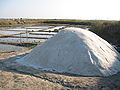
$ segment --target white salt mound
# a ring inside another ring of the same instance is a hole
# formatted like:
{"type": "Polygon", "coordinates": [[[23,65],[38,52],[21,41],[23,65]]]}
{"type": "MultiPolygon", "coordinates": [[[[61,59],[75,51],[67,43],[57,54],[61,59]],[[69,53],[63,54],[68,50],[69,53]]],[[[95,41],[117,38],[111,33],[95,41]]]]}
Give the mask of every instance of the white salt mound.
{"type": "Polygon", "coordinates": [[[95,34],[87,30],[78,28],[66,28],[66,29],[59,32],[58,34],[51,38],[46,41],[45,43],[34,48],[33,51],[24,57],[20,59],[16,60],[16,62],[23,65],[30,66],[34,68],[41,68],[45,70],[52,70],[56,72],[64,72],[68,73],[73,74],[88,76],[107,76],[115,74],[120,71],[120,56],[118,52],[106,41],[101,38],[95,34]]]}

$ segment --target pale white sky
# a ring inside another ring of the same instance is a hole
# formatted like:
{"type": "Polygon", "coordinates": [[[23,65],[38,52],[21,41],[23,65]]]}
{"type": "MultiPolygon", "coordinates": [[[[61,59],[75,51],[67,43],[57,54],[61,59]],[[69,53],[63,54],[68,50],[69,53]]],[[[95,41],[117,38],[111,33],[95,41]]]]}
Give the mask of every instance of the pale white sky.
{"type": "Polygon", "coordinates": [[[2,17],[9,18],[9,17],[12,18],[22,17],[25,18],[37,18],[54,19],[103,19],[120,20],[120,10],[119,12],[120,6],[120,0],[0,0],[0,18],[4,18],[2,17]]]}

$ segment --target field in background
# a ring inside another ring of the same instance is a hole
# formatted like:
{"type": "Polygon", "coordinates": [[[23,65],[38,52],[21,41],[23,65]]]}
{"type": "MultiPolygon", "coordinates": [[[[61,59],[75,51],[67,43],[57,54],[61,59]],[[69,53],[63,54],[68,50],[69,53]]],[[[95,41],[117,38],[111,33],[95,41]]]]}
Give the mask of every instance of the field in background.
{"type": "Polygon", "coordinates": [[[50,25],[48,24],[52,25],[50,24],[55,25],[59,25],[63,24],[68,26],[71,25],[71,26],[74,25],[84,25],[86,27],[90,28],[90,30],[97,34],[101,37],[108,41],[109,43],[117,45],[120,45],[120,21],[115,21],[99,20],[76,20],[60,19],[25,19],[19,18],[21,19],[0,19],[0,28],[5,27],[12,27],[14,25],[21,25],[28,24],[43,25],[50,25]]]}

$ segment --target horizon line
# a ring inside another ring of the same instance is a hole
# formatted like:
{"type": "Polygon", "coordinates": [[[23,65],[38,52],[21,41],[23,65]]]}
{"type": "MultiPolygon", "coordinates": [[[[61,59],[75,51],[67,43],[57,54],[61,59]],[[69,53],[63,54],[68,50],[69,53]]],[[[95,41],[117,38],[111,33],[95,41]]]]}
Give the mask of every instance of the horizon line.
{"type": "Polygon", "coordinates": [[[25,17],[0,17],[0,19],[22,19],[20,18],[25,19],[43,19],[56,20],[101,20],[114,21],[120,21],[120,19],[78,19],[74,18],[76,19],[70,18],[42,18],[30,17],[29,18],[25,17]]]}

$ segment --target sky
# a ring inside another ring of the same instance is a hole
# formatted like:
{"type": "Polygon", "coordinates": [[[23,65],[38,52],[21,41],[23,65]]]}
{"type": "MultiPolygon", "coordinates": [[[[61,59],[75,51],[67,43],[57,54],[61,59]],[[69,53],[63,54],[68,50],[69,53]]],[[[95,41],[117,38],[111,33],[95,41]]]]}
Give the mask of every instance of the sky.
{"type": "Polygon", "coordinates": [[[120,20],[120,10],[119,12],[120,6],[120,0],[0,0],[0,18],[32,18],[49,19],[87,19],[98,20],[96,19],[105,20],[120,20]]]}

